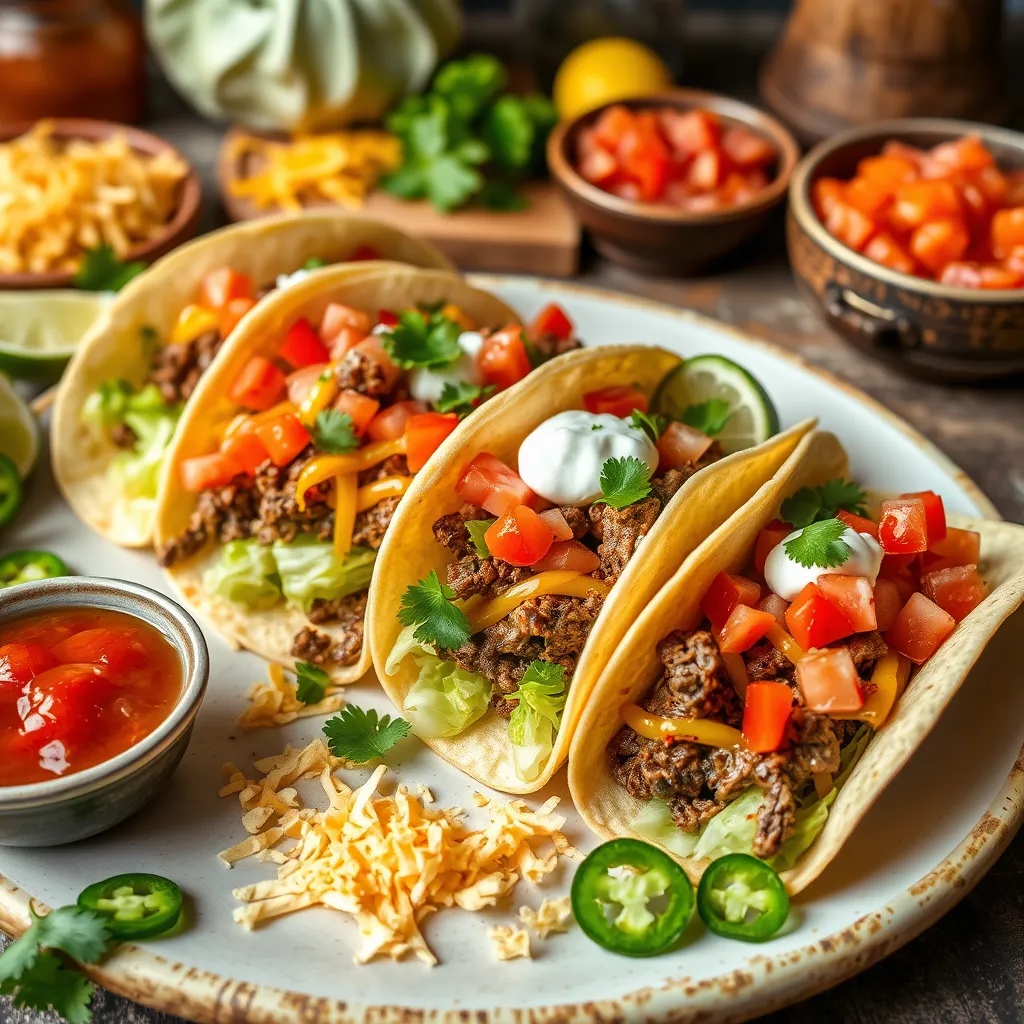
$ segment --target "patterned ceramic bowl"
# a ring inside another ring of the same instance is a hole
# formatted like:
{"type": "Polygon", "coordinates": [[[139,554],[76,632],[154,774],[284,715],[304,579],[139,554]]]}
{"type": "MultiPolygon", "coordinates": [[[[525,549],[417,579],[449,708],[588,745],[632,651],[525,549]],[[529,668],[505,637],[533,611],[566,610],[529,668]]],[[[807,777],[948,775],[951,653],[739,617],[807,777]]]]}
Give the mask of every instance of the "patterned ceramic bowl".
{"type": "Polygon", "coordinates": [[[0,787],[0,846],[50,846],[72,842],[102,832],[132,815],[151,799],[170,776],[184,755],[208,681],[209,663],[206,642],[195,620],[177,604],[159,593],[130,582],[92,577],[62,577],[0,589],[0,620],[39,611],[86,606],[111,609],[136,616],[159,630],[175,649],[181,662],[182,688],[178,701],[168,718],[143,740],[110,760],[80,772],[34,784],[0,787]]]}
{"type": "Polygon", "coordinates": [[[877,154],[890,138],[923,148],[968,134],[978,134],[1003,169],[1024,169],[1024,134],[986,125],[942,119],[907,119],[885,122],[843,133],[815,147],[799,164],[790,183],[787,235],[790,261],[801,293],[827,325],[856,347],[914,375],[964,382],[995,378],[1024,370],[1024,289],[986,291],[953,287],[894,271],[854,251],[832,236],[818,219],[811,203],[811,185],[820,177],[851,178],[860,158],[877,154]]]}

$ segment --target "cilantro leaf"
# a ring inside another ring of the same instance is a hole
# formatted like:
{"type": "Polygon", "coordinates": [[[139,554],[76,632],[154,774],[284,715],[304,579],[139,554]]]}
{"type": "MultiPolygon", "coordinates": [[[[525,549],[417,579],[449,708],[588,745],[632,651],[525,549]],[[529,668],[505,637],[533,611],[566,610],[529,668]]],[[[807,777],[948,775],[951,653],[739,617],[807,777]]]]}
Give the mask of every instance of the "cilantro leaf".
{"type": "Polygon", "coordinates": [[[644,431],[653,443],[657,443],[668,422],[668,418],[662,415],[646,413],[640,410],[634,409],[631,414],[630,420],[633,427],[644,431]]]}
{"type": "Polygon", "coordinates": [[[801,566],[808,568],[835,568],[843,564],[849,556],[851,550],[848,544],[841,538],[848,526],[838,519],[828,519],[813,523],[803,528],[801,533],[784,542],[786,554],[801,566]]]}
{"type": "Polygon", "coordinates": [[[781,503],[780,513],[783,520],[798,528],[807,526],[815,522],[833,518],[840,509],[856,515],[866,516],[866,493],[855,483],[837,478],[828,481],[819,487],[803,487],[781,503]]]}
{"type": "Polygon", "coordinates": [[[867,517],[867,493],[856,483],[838,477],[827,482],[817,489],[824,507],[833,511],[844,510],[852,514],[867,517]]]}
{"type": "Polygon", "coordinates": [[[351,415],[332,409],[325,409],[318,413],[315,423],[314,436],[314,445],[322,451],[329,454],[343,454],[353,451],[359,447],[359,441],[355,434],[351,415]]]}
{"type": "Polygon", "coordinates": [[[411,731],[411,723],[401,718],[392,719],[388,714],[379,719],[375,709],[364,710],[356,706],[348,705],[335,717],[328,720],[323,727],[331,752],[336,756],[358,764],[363,764],[375,758],[382,757],[403,737],[411,731]]]}
{"type": "Polygon", "coordinates": [[[305,705],[316,704],[323,700],[330,681],[327,673],[321,668],[309,662],[301,661],[295,664],[296,684],[296,698],[305,705]]]}
{"type": "Polygon", "coordinates": [[[463,351],[457,341],[463,329],[439,310],[424,313],[418,310],[406,310],[399,314],[398,323],[388,332],[380,335],[385,350],[394,363],[405,369],[420,367],[433,368],[446,366],[459,358],[463,351]]]}
{"type": "Polygon", "coordinates": [[[52,1009],[69,1024],[88,1024],[92,1017],[89,1005],[96,987],[80,972],[65,967],[59,957],[52,953],[41,953],[38,958],[33,969],[22,976],[17,982],[7,981],[0,984],[0,994],[13,995],[13,1007],[20,1009],[28,1009],[43,1012],[52,1009]]]}
{"type": "Polygon", "coordinates": [[[479,558],[487,558],[491,556],[484,535],[496,519],[491,518],[480,520],[466,520],[465,527],[479,558]]]}
{"type": "Polygon", "coordinates": [[[398,617],[403,626],[418,625],[413,635],[415,639],[449,649],[457,649],[467,642],[472,634],[467,616],[462,610],[451,602],[456,596],[453,589],[441,583],[435,570],[431,570],[428,576],[417,585],[409,586],[402,598],[398,617]]]}
{"type": "Polygon", "coordinates": [[[109,244],[104,243],[95,248],[86,250],[81,265],[75,275],[74,283],[77,288],[90,291],[118,291],[146,269],[146,263],[136,261],[122,264],[109,244]]]}
{"type": "Polygon", "coordinates": [[[112,940],[103,915],[73,905],[59,908],[44,916],[39,916],[30,908],[32,923],[26,931],[0,955],[0,982],[8,980],[20,980],[26,972],[32,970],[40,955],[40,947],[61,950],[82,963],[95,963],[105,954],[112,940]]]}
{"type": "Polygon", "coordinates": [[[455,116],[462,121],[469,122],[482,112],[490,101],[507,86],[507,76],[504,68],[498,59],[489,54],[474,54],[463,60],[452,61],[439,68],[432,85],[433,91],[447,99],[455,116]]]}
{"type": "Polygon", "coordinates": [[[786,522],[798,528],[802,528],[810,525],[815,522],[822,509],[821,496],[815,488],[803,487],[782,502],[780,509],[780,516],[786,522]]]}
{"type": "Polygon", "coordinates": [[[714,436],[721,432],[732,415],[729,404],[726,400],[718,398],[712,398],[704,402],[689,406],[682,415],[682,422],[710,436],[714,436]]]}
{"type": "Polygon", "coordinates": [[[485,398],[495,390],[493,386],[489,385],[483,387],[474,385],[467,381],[461,381],[454,382],[449,381],[444,384],[440,397],[434,403],[434,407],[437,412],[443,413],[456,412],[461,417],[467,415],[485,398]]]}
{"type": "Polygon", "coordinates": [[[651,491],[649,480],[651,470],[644,461],[631,456],[619,458],[610,458],[603,463],[600,481],[603,495],[595,503],[605,503],[616,509],[620,509],[644,499],[651,491]]]}

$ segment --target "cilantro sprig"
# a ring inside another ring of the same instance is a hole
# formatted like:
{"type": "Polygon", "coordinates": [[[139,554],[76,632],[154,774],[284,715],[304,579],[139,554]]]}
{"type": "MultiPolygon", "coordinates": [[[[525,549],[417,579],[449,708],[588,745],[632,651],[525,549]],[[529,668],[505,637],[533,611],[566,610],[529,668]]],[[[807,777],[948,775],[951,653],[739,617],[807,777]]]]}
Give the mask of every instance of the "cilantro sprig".
{"type": "Polygon", "coordinates": [[[310,662],[300,661],[295,664],[296,684],[296,697],[302,703],[308,705],[316,704],[324,699],[330,680],[326,671],[310,662]]]}
{"type": "Polygon", "coordinates": [[[350,414],[331,409],[325,409],[318,413],[315,423],[314,434],[314,445],[326,454],[346,454],[359,448],[359,441],[355,434],[353,421],[350,414]]]}
{"type": "Polygon", "coordinates": [[[446,366],[458,359],[463,350],[457,342],[462,329],[459,324],[437,310],[406,310],[399,314],[398,323],[387,332],[381,334],[381,341],[389,357],[404,370],[417,367],[434,368],[446,366]]]}
{"type": "Polygon", "coordinates": [[[843,510],[858,516],[867,516],[866,502],[867,494],[855,483],[839,478],[835,478],[818,487],[804,487],[782,502],[780,513],[782,519],[797,528],[802,528],[819,521],[833,519],[838,511],[843,510]]]}
{"type": "Polygon", "coordinates": [[[496,389],[492,385],[478,386],[466,381],[461,380],[456,382],[449,381],[444,384],[440,397],[434,403],[435,410],[440,413],[456,412],[462,418],[469,414],[478,405],[496,389]]]}
{"type": "Polygon", "coordinates": [[[731,417],[732,413],[728,402],[720,398],[712,398],[707,401],[689,406],[683,413],[682,418],[683,423],[712,437],[721,432],[731,417]]]}
{"type": "Polygon", "coordinates": [[[86,250],[81,264],[74,277],[75,286],[83,290],[105,292],[117,292],[146,269],[146,264],[139,261],[124,263],[120,261],[112,247],[106,242],[95,248],[86,250]]]}
{"type": "Polygon", "coordinates": [[[812,523],[803,528],[799,534],[784,542],[786,554],[804,568],[835,568],[843,564],[851,553],[850,547],[841,537],[848,527],[842,521],[834,518],[812,523]]]}
{"type": "Polygon", "coordinates": [[[631,412],[630,421],[632,426],[645,432],[653,443],[657,443],[669,422],[668,417],[657,414],[652,414],[636,409],[631,412]]]}
{"type": "Polygon", "coordinates": [[[644,461],[631,456],[619,458],[610,458],[603,463],[600,479],[603,494],[595,503],[604,503],[616,509],[621,509],[644,499],[651,491],[649,480],[651,470],[644,461]]]}
{"type": "Polygon", "coordinates": [[[403,626],[416,626],[413,637],[421,642],[449,649],[457,649],[467,642],[472,635],[468,619],[462,609],[452,603],[456,596],[454,589],[440,582],[435,569],[431,571],[419,584],[408,587],[402,597],[398,618],[403,626]]]}
{"type": "Polygon", "coordinates": [[[375,709],[366,710],[349,704],[336,716],[328,720],[323,727],[331,753],[355,764],[363,764],[371,760],[384,757],[391,748],[411,731],[411,723],[401,718],[391,719],[390,714],[379,718],[375,709]]]}

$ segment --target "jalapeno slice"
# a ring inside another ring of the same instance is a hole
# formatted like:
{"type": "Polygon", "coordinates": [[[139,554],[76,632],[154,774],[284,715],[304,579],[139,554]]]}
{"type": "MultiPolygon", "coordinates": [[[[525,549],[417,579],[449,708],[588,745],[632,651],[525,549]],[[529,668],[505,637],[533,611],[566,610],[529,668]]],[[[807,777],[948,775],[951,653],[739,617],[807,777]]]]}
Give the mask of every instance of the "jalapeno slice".
{"type": "Polygon", "coordinates": [[[38,580],[69,575],[71,571],[60,557],[50,552],[29,550],[14,552],[0,557],[0,588],[38,580]]]}
{"type": "Polygon", "coordinates": [[[693,915],[694,905],[693,886],[683,869],[665,853],[650,845],[636,840],[624,838],[605,843],[592,852],[576,871],[571,888],[571,900],[575,918],[588,937],[611,952],[637,957],[656,955],[670,948],[682,935],[693,915]],[[664,899],[665,905],[659,912],[648,907],[654,899],[664,899]]]}
{"type": "Polygon", "coordinates": [[[704,872],[698,887],[697,904],[699,915],[709,930],[722,937],[754,942],[763,941],[773,936],[784,925],[789,913],[789,898],[784,885],[776,872],[764,862],[750,855],[737,853],[724,856],[713,861],[704,872]]]}
{"type": "Polygon", "coordinates": [[[154,936],[169,930],[177,923],[182,909],[182,893],[177,884],[159,875],[140,873],[129,873],[115,876],[89,886],[79,895],[77,902],[80,907],[108,915],[107,927],[116,939],[129,940],[154,936]]]}
{"type": "Polygon", "coordinates": [[[21,505],[23,492],[21,480],[17,467],[9,457],[0,453],[0,526],[6,525],[14,518],[21,505]]]}

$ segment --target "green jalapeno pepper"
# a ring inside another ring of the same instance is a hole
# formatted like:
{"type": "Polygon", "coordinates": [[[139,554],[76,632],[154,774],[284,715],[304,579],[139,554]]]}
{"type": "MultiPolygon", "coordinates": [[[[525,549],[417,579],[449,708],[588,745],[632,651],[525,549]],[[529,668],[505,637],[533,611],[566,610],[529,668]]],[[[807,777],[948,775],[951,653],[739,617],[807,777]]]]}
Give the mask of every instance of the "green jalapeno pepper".
{"type": "Polygon", "coordinates": [[[763,941],[773,936],[785,924],[789,911],[789,899],[784,885],[776,872],[764,862],[750,855],[737,853],[724,856],[713,861],[704,872],[698,888],[697,903],[699,915],[709,929],[719,936],[746,941],[763,941]]]}
{"type": "Polygon", "coordinates": [[[182,894],[180,888],[172,881],[155,874],[130,873],[115,876],[87,887],[78,897],[78,906],[108,915],[107,928],[117,940],[130,940],[155,936],[167,931],[177,923],[182,910],[182,894]]]}
{"type": "Polygon", "coordinates": [[[694,906],[693,887],[683,869],[665,853],[650,845],[636,840],[624,838],[607,842],[592,852],[577,870],[572,883],[571,900],[575,918],[588,937],[610,951],[636,957],[656,955],[668,949],[680,938],[692,917],[694,906]],[[666,904],[660,912],[653,912],[647,905],[656,898],[665,898],[666,904]]]}
{"type": "Polygon", "coordinates": [[[17,467],[13,461],[5,455],[0,454],[0,526],[6,525],[14,518],[21,505],[23,492],[21,480],[17,467]]]}
{"type": "Polygon", "coordinates": [[[14,586],[18,584],[50,578],[70,575],[70,570],[60,557],[50,552],[29,550],[14,552],[0,557],[0,588],[14,586]]]}

